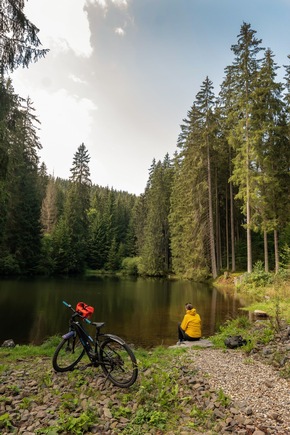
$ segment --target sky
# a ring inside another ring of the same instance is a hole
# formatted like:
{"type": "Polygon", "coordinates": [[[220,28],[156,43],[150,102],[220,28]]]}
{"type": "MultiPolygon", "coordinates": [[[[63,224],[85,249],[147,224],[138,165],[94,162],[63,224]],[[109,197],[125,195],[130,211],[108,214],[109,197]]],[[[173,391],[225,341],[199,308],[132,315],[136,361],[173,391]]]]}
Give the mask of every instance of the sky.
{"type": "Polygon", "coordinates": [[[283,65],[289,64],[290,44],[290,0],[51,0],[28,0],[24,10],[26,17],[40,29],[38,35],[44,48],[51,49],[46,57],[24,69],[19,69],[12,74],[12,78],[15,92],[25,98],[30,97],[41,125],[38,133],[42,147],[39,157],[46,164],[49,175],[69,179],[74,155],[83,142],[89,154],[91,179],[94,184],[139,195],[144,192],[153,160],[163,160],[167,152],[171,157],[177,149],[176,145],[182,122],[207,76],[212,81],[217,94],[223,80],[225,67],[232,64],[234,57],[230,47],[236,43],[243,22],[249,23],[256,32],[256,37],[262,39],[262,46],[272,50],[279,68],[278,78],[283,81],[284,72],[283,65]]]}

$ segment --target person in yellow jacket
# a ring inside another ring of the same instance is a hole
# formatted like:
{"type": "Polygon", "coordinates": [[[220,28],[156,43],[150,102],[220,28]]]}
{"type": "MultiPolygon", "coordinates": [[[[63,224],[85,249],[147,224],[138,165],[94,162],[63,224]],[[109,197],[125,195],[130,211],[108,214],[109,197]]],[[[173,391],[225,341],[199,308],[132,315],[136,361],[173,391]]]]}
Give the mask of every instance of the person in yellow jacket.
{"type": "Polygon", "coordinates": [[[178,332],[179,344],[185,341],[193,341],[201,339],[201,319],[199,315],[193,307],[191,303],[186,303],[185,305],[186,313],[181,323],[178,324],[178,332]]]}

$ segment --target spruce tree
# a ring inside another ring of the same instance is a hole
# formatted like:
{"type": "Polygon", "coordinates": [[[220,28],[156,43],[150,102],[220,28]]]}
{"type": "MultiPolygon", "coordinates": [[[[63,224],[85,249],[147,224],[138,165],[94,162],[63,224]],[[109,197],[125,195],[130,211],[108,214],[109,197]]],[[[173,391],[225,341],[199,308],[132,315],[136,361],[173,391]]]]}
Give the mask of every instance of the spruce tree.
{"type": "Polygon", "coordinates": [[[252,222],[251,215],[255,178],[255,171],[253,171],[253,164],[256,160],[255,139],[255,134],[252,123],[252,114],[254,98],[253,94],[257,83],[257,75],[259,71],[259,67],[260,59],[258,59],[259,52],[264,49],[261,46],[261,40],[256,38],[256,31],[251,28],[250,24],[243,23],[238,36],[238,42],[231,47],[235,57],[232,66],[227,68],[227,74],[230,75],[231,91],[233,96],[231,108],[228,113],[229,119],[233,124],[234,128],[229,133],[229,143],[234,148],[235,152],[232,180],[238,187],[239,191],[237,197],[243,201],[243,210],[246,217],[247,247],[247,271],[252,272],[252,253],[251,230],[252,222]]]}
{"type": "Polygon", "coordinates": [[[167,153],[163,162],[159,161],[154,165],[154,169],[150,174],[150,182],[147,183],[146,195],[147,209],[144,232],[144,242],[141,251],[142,263],[141,268],[144,274],[154,276],[163,276],[169,273],[171,266],[171,256],[169,244],[170,239],[168,217],[170,205],[170,200],[172,180],[173,170],[168,154],[167,153]]]}
{"type": "MultiPolygon", "coordinates": [[[[254,94],[254,100],[252,118],[253,127],[255,134],[256,162],[253,168],[256,172],[255,200],[253,205],[252,228],[264,234],[264,260],[266,273],[269,271],[268,244],[268,233],[278,231],[281,211],[284,207],[288,208],[280,188],[279,178],[284,166],[282,161],[288,153],[285,147],[285,142],[287,135],[283,119],[285,115],[285,111],[282,99],[282,92],[283,88],[282,84],[276,81],[276,71],[278,68],[274,61],[274,56],[270,49],[267,49],[259,72],[257,76],[257,85],[254,94]]],[[[279,263],[278,246],[275,244],[276,271],[278,271],[279,263]]]]}
{"type": "Polygon", "coordinates": [[[41,221],[44,234],[45,233],[51,234],[56,224],[58,219],[57,200],[57,189],[55,181],[53,177],[50,178],[47,185],[46,191],[46,195],[42,202],[41,213],[41,221]]]}
{"type": "Polygon", "coordinates": [[[217,264],[216,241],[217,234],[215,234],[215,227],[213,207],[213,173],[214,152],[216,139],[215,137],[216,131],[216,124],[214,118],[214,113],[215,97],[213,91],[213,84],[207,76],[196,98],[196,106],[200,114],[200,124],[202,136],[202,141],[199,145],[204,148],[205,158],[206,162],[208,202],[207,206],[208,210],[208,230],[211,271],[213,278],[216,278],[218,274],[217,264]]]}
{"type": "Polygon", "coordinates": [[[37,134],[37,128],[35,124],[38,121],[33,112],[33,108],[30,101],[18,98],[18,106],[13,108],[10,114],[10,119],[13,121],[7,131],[9,139],[6,143],[8,150],[8,158],[5,186],[7,197],[6,215],[3,238],[2,255],[6,256],[10,256],[21,273],[33,273],[37,267],[40,253],[40,203],[41,199],[38,178],[38,163],[39,161],[37,153],[41,146],[37,134]]]}
{"type": "Polygon", "coordinates": [[[148,208],[147,205],[147,198],[146,194],[141,194],[136,200],[136,202],[132,210],[132,225],[134,233],[136,240],[135,244],[135,248],[137,256],[141,255],[143,244],[144,246],[145,230],[145,225],[148,208]]]}
{"type": "Polygon", "coordinates": [[[234,90],[234,80],[231,67],[225,68],[226,76],[221,87],[218,99],[218,105],[217,109],[219,114],[220,136],[223,146],[223,155],[224,159],[227,159],[227,166],[224,172],[227,178],[225,195],[227,199],[225,208],[226,212],[226,236],[227,240],[226,244],[227,248],[227,269],[230,269],[230,257],[231,259],[231,271],[235,273],[236,267],[236,239],[237,221],[236,217],[239,213],[239,207],[237,207],[234,198],[237,192],[231,178],[232,174],[233,166],[232,162],[234,154],[234,149],[230,146],[229,141],[230,133],[234,128],[236,121],[236,117],[230,116],[235,97],[234,90]]]}
{"type": "Polygon", "coordinates": [[[25,0],[1,0],[0,7],[1,26],[0,33],[0,76],[2,76],[9,71],[13,71],[19,66],[28,67],[31,62],[36,61],[47,54],[48,50],[40,48],[41,43],[38,37],[39,30],[25,15],[23,11],[24,10],[25,0]]]}
{"type": "Polygon", "coordinates": [[[113,198],[114,192],[107,188],[98,188],[93,196],[89,212],[89,229],[88,252],[87,261],[89,266],[93,269],[104,269],[107,261],[112,239],[116,236],[112,227],[113,198]]]}
{"type": "Polygon", "coordinates": [[[194,103],[182,126],[178,145],[181,150],[176,159],[176,167],[171,202],[170,227],[172,236],[171,242],[173,261],[173,267],[176,273],[190,278],[205,275],[210,271],[215,278],[218,274],[216,240],[219,229],[217,222],[218,211],[215,198],[217,194],[213,190],[213,182],[216,171],[215,165],[216,157],[217,131],[217,123],[214,111],[215,101],[212,82],[207,77],[203,83],[194,103]]]}
{"type": "Polygon", "coordinates": [[[181,133],[178,139],[178,145],[180,151],[175,158],[175,168],[171,199],[171,208],[169,218],[171,238],[172,263],[174,272],[180,276],[191,279],[198,279],[206,277],[210,271],[209,257],[206,253],[207,249],[208,221],[208,201],[207,178],[206,155],[199,153],[202,134],[199,121],[201,114],[194,103],[192,107],[189,111],[187,118],[183,120],[184,124],[181,127],[181,133]]]}
{"type": "Polygon", "coordinates": [[[57,234],[58,246],[54,251],[55,259],[58,271],[73,273],[77,273],[83,271],[87,254],[88,218],[88,212],[90,204],[90,186],[91,186],[89,165],[90,157],[83,142],[78,148],[74,156],[71,171],[72,174],[70,178],[71,183],[66,196],[63,218],[56,227],[54,237],[55,241],[57,234]],[[66,263],[62,255],[66,250],[66,263]]]}

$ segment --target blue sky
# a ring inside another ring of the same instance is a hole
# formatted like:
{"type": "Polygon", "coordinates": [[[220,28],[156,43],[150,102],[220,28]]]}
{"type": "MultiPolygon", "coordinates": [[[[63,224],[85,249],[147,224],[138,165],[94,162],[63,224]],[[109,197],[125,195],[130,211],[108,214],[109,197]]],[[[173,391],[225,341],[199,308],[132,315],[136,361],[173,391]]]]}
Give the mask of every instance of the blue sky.
{"type": "MultiPolygon", "coordinates": [[[[45,48],[51,48],[47,57],[26,69],[17,70],[12,76],[15,89],[21,96],[31,98],[42,126],[39,135],[43,148],[39,156],[47,165],[49,173],[64,178],[69,177],[74,154],[83,141],[91,157],[90,166],[92,183],[138,194],[144,191],[153,158],[162,160],[167,152],[171,157],[176,150],[176,144],[182,120],[186,116],[205,77],[209,76],[217,94],[224,75],[224,68],[234,60],[230,45],[235,44],[243,22],[250,23],[265,48],[271,48],[280,67],[290,62],[287,57],[290,52],[290,0],[167,0],[28,0],[25,10],[27,17],[40,28],[39,36],[45,48]]],[[[278,78],[282,80],[284,73],[282,67],[278,78]]]]}

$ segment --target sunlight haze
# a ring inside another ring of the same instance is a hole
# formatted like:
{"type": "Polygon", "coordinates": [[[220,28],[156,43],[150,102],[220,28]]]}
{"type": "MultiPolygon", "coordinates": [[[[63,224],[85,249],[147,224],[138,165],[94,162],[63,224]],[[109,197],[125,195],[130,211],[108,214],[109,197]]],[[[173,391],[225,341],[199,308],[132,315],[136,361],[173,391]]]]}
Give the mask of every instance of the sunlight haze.
{"type": "MultiPolygon", "coordinates": [[[[209,76],[217,94],[224,75],[224,68],[234,60],[230,45],[235,44],[243,22],[250,23],[252,28],[257,31],[256,37],[262,39],[262,46],[273,51],[276,63],[281,67],[288,62],[287,56],[290,52],[289,38],[290,0],[245,0],[241,2],[230,0],[29,0],[25,7],[26,16],[40,29],[39,36],[44,48],[51,49],[46,57],[26,69],[20,69],[12,74],[15,91],[25,98],[30,97],[41,125],[39,135],[43,148],[40,152],[40,157],[54,177],[69,178],[74,154],[83,141],[91,157],[90,166],[92,183],[138,194],[143,193],[148,177],[148,171],[154,158],[162,160],[167,152],[171,157],[175,151],[181,122],[186,116],[205,77],[209,76]]],[[[284,70],[280,68],[279,79],[283,80],[284,70]]]]}

